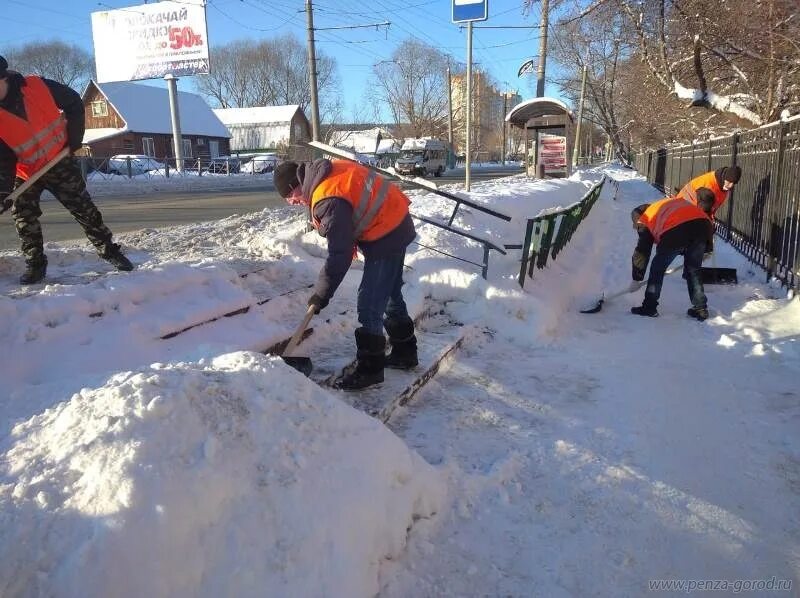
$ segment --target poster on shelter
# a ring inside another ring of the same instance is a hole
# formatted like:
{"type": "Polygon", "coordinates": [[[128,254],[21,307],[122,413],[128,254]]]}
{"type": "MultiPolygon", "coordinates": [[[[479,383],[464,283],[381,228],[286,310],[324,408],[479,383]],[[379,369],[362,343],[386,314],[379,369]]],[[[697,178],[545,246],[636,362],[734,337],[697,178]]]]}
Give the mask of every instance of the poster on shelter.
{"type": "Polygon", "coordinates": [[[205,6],[203,0],[181,0],[180,2],[166,1],[114,10],[93,12],[91,16],[97,75],[98,83],[160,78],[168,74],[177,77],[209,73],[209,58],[205,6]]]}
{"type": "Polygon", "coordinates": [[[541,134],[539,140],[539,161],[544,164],[545,175],[562,174],[567,175],[567,156],[566,137],[553,135],[541,134]]]}

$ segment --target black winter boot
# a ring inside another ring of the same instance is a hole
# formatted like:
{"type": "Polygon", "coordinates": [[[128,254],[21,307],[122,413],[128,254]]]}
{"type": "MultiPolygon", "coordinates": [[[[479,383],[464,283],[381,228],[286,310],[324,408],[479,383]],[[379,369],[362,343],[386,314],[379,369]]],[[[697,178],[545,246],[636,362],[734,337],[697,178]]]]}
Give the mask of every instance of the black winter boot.
{"type": "Polygon", "coordinates": [[[47,259],[44,255],[40,261],[32,261],[26,263],[26,270],[20,277],[20,283],[25,285],[38,283],[44,279],[46,275],[47,263],[47,259]]]}
{"type": "Polygon", "coordinates": [[[341,390],[358,390],[380,383],[384,381],[385,351],[385,339],[382,334],[378,335],[370,334],[363,327],[355,330],[355,336],[357,348],[357,358],[355,370],[345,375],[337,385],[341,390]]]}
{"type": "Polygon", "coordinates": [[[414,334],[414,323],[410,318],[406,320],[395,320],[388,317],[384,322],[384,326],[387,332],[392,349],[386,360],[386,367],[397,369],[410,369],[418,365],[417,340],[414,334]]]}
{"type": "Polygon", "coordinates": [[[687,310],[687,315],[699,321],[705,321],[709,317],[709,313],[707,308],[703,307],[692,307],[687,310]]]}
{"type": "Polygon", "coordinates": [[[642,306],[632,307],[630,311],[633,314],[643,316],[656,317],[659,315],[656,308],[647,306],[643,304],[642,306]]]}
{"type": "Polygon", "coordinates": [[[134,265],[130,261],[121,251],[118,245],[112,244],[104,251],[100,255],[101,258],[107,261],[120,271],[131,271],[134,269],[134,265]]]}

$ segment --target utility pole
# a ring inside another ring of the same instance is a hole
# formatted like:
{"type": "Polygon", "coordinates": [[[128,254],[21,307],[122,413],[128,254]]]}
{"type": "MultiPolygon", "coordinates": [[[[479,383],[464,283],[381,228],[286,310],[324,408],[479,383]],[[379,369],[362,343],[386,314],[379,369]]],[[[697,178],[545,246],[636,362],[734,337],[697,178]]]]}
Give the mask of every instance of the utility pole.
{"type": "Polygon", "coordinates": [[[471,145],[470,141],[472,108],[472,54],[473,24],[470,20],[467,26],[467,58],[466,81],[466,140],[465,157],[466,161],[465,178],[465,191],[470,192],[471,166],[471,145]]]}
{"type": "Polygon", "coordinates": [[[448,84],[448,138],[449,146],[448,167],[452,167],[450,161],[450,156],[454,154],[453,137],[453,117],[452,94],[452,82],[450,65],[448,60],[447,74],[448,84]]]}
{"type": "Polygon", "coordinates": [[[549,12],[549,0],[541,0],[540,44],[539,57],[539,62],[537,70],[537,88],[536,97],[544,97],[547,47],[547,39],[549,12]]]}
{"type": "Polygon", "coordinates": [[[505,118],[507,111],[507,100],[508,98],[506,89],[503,92],[504,105],[503,103],[502,128],[502,150],[501,154],[502,158],[502,165],[504,166],[506,162],[506,149],[507,141],[506,137],[507,133],[507,124],[505,118]]]}
{"type": "Polygon", "coordinates": [[[177,84],[178,79],[171,74],[168,74],[163,77],[167,81],[173,136],[173,143],[176,162],[176,168],[178,172],[184,173],[184,162],[183,143],[180,124],[177,84]]]}
{"type": "Polygon", "coordinates": [[[578,119],[575,137],[572,160],[573,166],[577,166],[579,151],[579,147],[581,143],[581,129],[583,114],[586,81],[587,77],[587,67],[585,64],[583,68],[581,90],[578,115],[578,119]]]}
{"type": "Polygon", "coordinates": [[[306,9],[307,21],[308,59],[309,80],[311,95],[311,103],[312,137],[314,141],[321,141],[320,136],[320,127],[317,80],[317,66],[315,54],[313,15],[312,0],[306,0],[305,5],[306,9]]]}

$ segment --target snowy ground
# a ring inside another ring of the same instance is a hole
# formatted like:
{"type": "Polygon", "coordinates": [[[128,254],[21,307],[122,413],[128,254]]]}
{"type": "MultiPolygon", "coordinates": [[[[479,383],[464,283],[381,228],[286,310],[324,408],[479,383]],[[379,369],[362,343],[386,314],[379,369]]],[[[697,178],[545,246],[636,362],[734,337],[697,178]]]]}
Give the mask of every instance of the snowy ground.
{"type": "MultiPolygon", "coordinates": [[[[652,580],[793,580],[792,592],[755,592],[759,595],[794,595],[800,582],[800,404],[798,393],[800,306],[718,239],[718,265],[738,267],[739,286],[706,287],[714,317],[702,324],[686,318],[687,292],[678,274],[667,279],[657,320],[629,315],[640,294],[608,302],[598,315],[578,314],[601,291],[626,287],[635,237],[627,214],[632,206],[659,196],[630,170],[606,169],[614,179],[564,252],[520,291],[515,281],[518,255],[492,255],[488,282],[473,267],[413,246],[408,261],[406,296],[413,312],[433,300],[455,320],[480,330],[404,411],[383,426],[273,358],[257,352],[289,335],[304,311],[308,290],[324,257],[324,240],[304,232],[292,208],[165,230],[144,230],[119,237],[140,269],[130,274],[114,274],[81,243],[48,244],[52,284],[21,293],[14,283],[22,264],[15,252],[0,252],[0,558],[0,596],[118,596],[642,596],[652,580]]],[[[500,243],[521,243],[525,217],[576,201],[604,172],[594,168],[565,181],[536,182],[518,176],[473,185],[472,198],[515,217],[511,223],[493,222],[477,211],[463,210],[456,224],[500,243]]],[[[357,263],[330,305],[313,323],[314,333],[302,346],[315,359],[353,332],[357,263]]],[[[419,240],[476,261],[482,251],[429,226],[422,226],[419,240]]],[[[414,212],[435,215],[450,214],[446,200],[415,193],[414,212]]]]}

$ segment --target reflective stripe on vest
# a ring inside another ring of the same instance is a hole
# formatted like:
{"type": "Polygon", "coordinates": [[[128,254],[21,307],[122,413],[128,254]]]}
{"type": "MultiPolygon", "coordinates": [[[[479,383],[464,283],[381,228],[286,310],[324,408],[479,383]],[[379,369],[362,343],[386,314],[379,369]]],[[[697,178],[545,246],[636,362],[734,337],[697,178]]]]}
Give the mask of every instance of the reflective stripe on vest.
{"type": "Polygon", "coordinates": [[[67,123],[62,111],[58,107],[45,83],[40,77],[30,76],[25,78],[25,85],[21,87],[25,118],[20,117],[6,110],[0,109],[0,138],[14,152],[16,159],[16,175],[24,180],[41,168],[63,148],[67,141],[67,123]]]}
{"type": "Polygon", "coordinates": [[[331,197],[345,200],[352,206],[352,227],[355,241],[374,241],[391,232],[407,217],[409,201],[399,188],[362,165],[337,160],[333,160],[331,173],[317,185],[312,194],[311,201],[312,218],[315,228],[319,229],[320,222],[314,213],[316,204],[331,197]]]}
{"type": "Polygon", "coordinates": [[[374,172],[370,171],[369,173],[357,207],[353,210],[353,217],[354,237],[359,238],[378,213],[385,201],[388,193],[389,185],[376,175],[374,172]],[[379,187],[373,203],[370,205],[369,200],[372,193],[373,187],[376,183],[379,187]]]}

